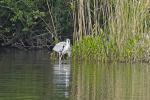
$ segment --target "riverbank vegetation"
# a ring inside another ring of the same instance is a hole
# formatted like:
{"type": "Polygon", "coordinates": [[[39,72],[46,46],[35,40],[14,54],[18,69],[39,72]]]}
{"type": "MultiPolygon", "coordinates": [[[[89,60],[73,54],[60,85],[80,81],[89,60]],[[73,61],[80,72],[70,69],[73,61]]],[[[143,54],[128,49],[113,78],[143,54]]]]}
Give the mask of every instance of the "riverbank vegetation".
{"type": "Polygon", "coordinates": [[[148,2],[144,0],[137,1],[135,0],[82,0],[78,0],[77,4],[74,4],[78,6],[75,10],[75,22],[76,24],[74,37],[76,41],[75,42],[73,48],[73,53],[75,57],[79,59],[78,55],[82,59],[87,59],[87,57],[91,60],[98,60],[104,62],[112,61],[127,62],[131,62],[142,61],[146,62],[150,61],[150,14],[148,10],[148,2]]]}
{"type": "Polygon", "coordinates": [[[54,42],[58,40],[67,36],[71,37],[72,36],[65,33],[71,33],[72,29],[69,27],[72,27],[71,22],[71,15],[69,5],[69,0],[68,1],[64,0],[1,0],[0,3],[0,44],[1,46],[5,46],[21,48],[41,48],[49,46],[54,42]]]}
{"type": "Polygon", "coordinates": [[[52,45],[67,38],[71,38],[73,41],[73,49],[72,47],[73,55],[72,53],[74,59],[82,59],[93,59],[98,60],[104,62],[113,61],[128,62],[132,61],[134,62],[139,61],[143,61],[147,62],[150,61],[150,14],[149,9],[150,5],[149,0],[45,0],[41,1],[33,0],[1,0],[0,3],[0,46],[7,46],[21,48],[42,48],[46,47],[51,48],[52,45]]]}

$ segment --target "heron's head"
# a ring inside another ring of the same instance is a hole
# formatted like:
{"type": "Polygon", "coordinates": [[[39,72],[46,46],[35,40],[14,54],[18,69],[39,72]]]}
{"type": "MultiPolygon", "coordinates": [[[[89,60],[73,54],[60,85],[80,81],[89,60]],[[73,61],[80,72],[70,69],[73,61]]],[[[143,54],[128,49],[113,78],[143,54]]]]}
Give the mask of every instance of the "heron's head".
{"type": "Polygon", "coordinates": [[[70,44],[70,39],[66,39],[66,42],[70,44]]]}

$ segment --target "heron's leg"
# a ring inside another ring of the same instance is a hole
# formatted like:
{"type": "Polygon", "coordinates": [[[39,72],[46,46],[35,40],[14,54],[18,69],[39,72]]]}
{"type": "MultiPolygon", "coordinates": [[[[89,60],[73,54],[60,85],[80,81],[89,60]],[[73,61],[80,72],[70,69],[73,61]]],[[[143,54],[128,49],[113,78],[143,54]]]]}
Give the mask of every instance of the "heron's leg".
{"type": "Polygon", "coordinates": [[[63,63],[62,62],[62,54],[63,53],[59,52],[59,64],[63,63]]]}
{"type": "Polygon", "coordinates": [[[60,58],[62,61],[62,56],[63,56],[61,52],[60,58]]]}
{"type": "Polygon", "coordinates": [[[61,59],[61,53],[59,51],[59,63],[61,59]]]}

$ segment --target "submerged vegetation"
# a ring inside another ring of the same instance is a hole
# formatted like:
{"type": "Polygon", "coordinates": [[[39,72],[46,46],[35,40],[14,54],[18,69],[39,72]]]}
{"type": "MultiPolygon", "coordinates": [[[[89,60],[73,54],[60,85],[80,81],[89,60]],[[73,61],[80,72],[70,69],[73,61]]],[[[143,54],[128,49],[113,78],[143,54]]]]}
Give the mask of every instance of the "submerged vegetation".
{"type": "Polygon", "coordinates": [[[143,61],[147,62],[150,61],[150,14],[148,10],[148,2],[144,0],[137,1],[135,0],[84,0],[79,0],[76,5],[77,5],[75,16],[75,21],[76,25],[75,29],[74,38],[76,40],[73,47],[73,53],[76,59],[80,54],[82,60],[83,59],[92,59],[99,60],[103,62],[113,61],[126,62],[130,62],[143,61]]]}

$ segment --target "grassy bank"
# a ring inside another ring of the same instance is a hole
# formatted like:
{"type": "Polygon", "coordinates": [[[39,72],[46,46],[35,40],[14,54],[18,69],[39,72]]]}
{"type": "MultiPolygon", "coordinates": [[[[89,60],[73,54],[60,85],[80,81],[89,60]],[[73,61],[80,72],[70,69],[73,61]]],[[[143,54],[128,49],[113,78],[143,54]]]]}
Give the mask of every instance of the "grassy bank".
{"type": "Polygon", "coordinates": [[[148,10],[148,4],[145,0],[141,1],[129,0],[107,0],[109,1],[101,0],[93,0],[95,1],[89,0],[84,0],[86,1],[79,0],[78,3],[79,4],[77,9],[76,10],[77,14],[75,18],[76,27],[78,27],[74,33],[74,38],[75,40],[73,48],[73,53],[74,59],[79,59],[79,57],[82,59],[93,59],[98,60],[104,62],[110,61],[129,62],[133,62],[142,61],[146,62],[150,61],[150,18],[150,14],[148,10]]]}
{"type": "Polygon", "coordinates": [[[138,61],[142,62],[146,62],[150,61],[150,49],[148,40],[144,40],[144,42],[141,37],[137,36],[135,37],[131,37],[129,38],[120,45],[120,48],[118,45],[116,40],[112,39],[109,40],[109,41],[102,36],[100,35],[96,36],[86,36],[81,40],[78,41],[74,43],[73,50],[73,55],[74,59],[83,60],[96,60],[104,62],[116,61],[123,62],[140,62],[138,61]]]}

